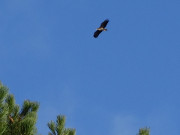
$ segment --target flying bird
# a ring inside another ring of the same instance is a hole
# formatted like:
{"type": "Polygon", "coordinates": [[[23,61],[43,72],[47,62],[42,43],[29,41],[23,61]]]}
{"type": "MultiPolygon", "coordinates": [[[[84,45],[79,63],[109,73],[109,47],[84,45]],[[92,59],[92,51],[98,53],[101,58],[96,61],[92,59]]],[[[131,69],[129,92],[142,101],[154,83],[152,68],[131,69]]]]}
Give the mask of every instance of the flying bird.
{"type": "Polygon", "coordinates": [[[102,22],[99,28],[98,27],[94,33],[94,38],[97,38],[102,31],[107,31],[107,29],[105,29],[106,26],[109,21],[107,18],[106,20],[102,22]]]}

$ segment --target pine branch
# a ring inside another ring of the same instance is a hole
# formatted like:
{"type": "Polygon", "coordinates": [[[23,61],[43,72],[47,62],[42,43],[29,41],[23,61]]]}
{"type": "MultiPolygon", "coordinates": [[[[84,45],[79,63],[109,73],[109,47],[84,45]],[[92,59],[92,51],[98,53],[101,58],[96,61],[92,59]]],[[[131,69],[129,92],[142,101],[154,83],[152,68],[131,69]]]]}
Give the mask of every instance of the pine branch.
{"type": "Polygon", "coordinates": [[[139,135],[150,135],[150,129],[148,128],[143,128],[139,129],[139,135]]]}
{"type": "Polygon", "coordinates": [[[56,123],[52,121],[48,123],[48,128],[49,126],[50,131],[48,135],[75,135],[75,129],[65,128],[65,116],[59,115],[57,117],[56,123]]]}
{"type": "Polygon", "coordinates": [[[48,126],[50,130],[52,133],[49,133],[49,135],[56,135],[56,124],[52,121],[48,123],[48,126]]]}
{"type": "Polygon", "coordinates": [[[57,135],[61,135],[62,131],[63,132],[65,125],[65,116],[62,116],[61,115],[57,116],[56,124],[57,122],[56,127],[57,135]]]}

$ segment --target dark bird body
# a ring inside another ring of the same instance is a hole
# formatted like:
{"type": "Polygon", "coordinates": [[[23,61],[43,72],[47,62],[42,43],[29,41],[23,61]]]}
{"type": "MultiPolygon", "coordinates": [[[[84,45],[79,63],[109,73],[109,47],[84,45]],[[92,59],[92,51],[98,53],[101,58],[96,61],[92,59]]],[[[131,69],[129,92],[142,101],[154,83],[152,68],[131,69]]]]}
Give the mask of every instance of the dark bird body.
{"type": "Polygon", "coordinates": [[[94,38],[97,38],[102,31],[107,31],[107,29],[105,29],[106,26],[109,21],[107,18],[105,21],[101,23],[100,27],[96,29],[96,31],[94,33],[94,38]]]}

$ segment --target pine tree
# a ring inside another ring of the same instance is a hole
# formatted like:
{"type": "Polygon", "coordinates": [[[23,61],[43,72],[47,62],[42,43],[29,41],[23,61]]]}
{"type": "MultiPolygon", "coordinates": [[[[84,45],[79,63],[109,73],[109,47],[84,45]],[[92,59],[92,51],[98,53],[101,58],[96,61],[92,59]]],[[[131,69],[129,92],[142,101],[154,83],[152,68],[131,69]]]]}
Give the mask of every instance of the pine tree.
{"type": "Polygon", "coordinates": [[[8,112],[7,105],[4,101],[8,94],[8,89],[2,85],[1,81],[0,84],[0,135],[2,135],[4,132],[5,134],[5,132],[7,128],[7,114],[8,112]]]}
{"type": "Polygon", "coordinates": [[[8,116],[9,120],[8,121],[8,129],[6,133],[6,134],[11,135],[34,135],[36,132],[36,128],[35,126],[37,118],[37,113],[39,106],[39,104],[35,102],[30,102],[29,100],[25,100],[23,104],[21,111],[20,108],[17,104],[16,106],[13,95],[9,95],[6,101],[7,102],[9,107],[8,116]]]}
{"type": "Polygon", "coordinates": [[[37,110],[38,112],[39,104],[36,102],[32,102],[28,100],[25,100],[21,109],[21,111],[19,105],[15,104],[15,100],[13,95],[12,94],[8,94],[8,89],[4,86],[1,83],[0,85],[0,135],[34,135],[37,131],[35,126],[37,119],[37,110]]]}
{"type": "Polygon", "coordinates": [[[52,121],[48,123],[48,128],[49,126],[50,132],[49,131],[48,135],[75,135],[75,129],[67,128],[65,128],[65,116],[59,115],[57,117],[56,123],[52,121]]]}

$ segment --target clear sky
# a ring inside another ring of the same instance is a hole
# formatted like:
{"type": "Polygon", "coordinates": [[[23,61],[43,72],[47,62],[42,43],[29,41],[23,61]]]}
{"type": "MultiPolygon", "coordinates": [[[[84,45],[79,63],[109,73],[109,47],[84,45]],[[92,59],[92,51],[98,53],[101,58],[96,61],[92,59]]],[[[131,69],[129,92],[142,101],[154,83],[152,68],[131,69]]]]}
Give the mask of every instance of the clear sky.
{"type": "Polygon", "coordinates": [[[40,109],[38,115],[38,121],[37,125],[39,133],[46,135],[48,132],[47,122],[51,120],[55,120],[58,114],[62,114],[66,116],[66,127],[76,128],[76,135],[137,135],[139,128],[147,126],[151,128],[151,135],[180,135],[180,131],[179,127],[180,123],[180,0],[0,0],[0,79],[4,85],[8,86],[11,93],[15,95],[16,102],[21,105],[24,100],[27,99],[40,102],[40,109]],[[101,33],[97,39],[93,38],[93,34],[96,29],[107,17],[110,21],[107,27],[108,31],[101,33]]]}

